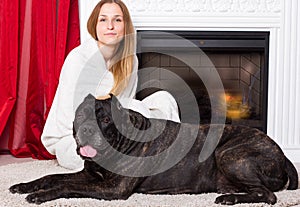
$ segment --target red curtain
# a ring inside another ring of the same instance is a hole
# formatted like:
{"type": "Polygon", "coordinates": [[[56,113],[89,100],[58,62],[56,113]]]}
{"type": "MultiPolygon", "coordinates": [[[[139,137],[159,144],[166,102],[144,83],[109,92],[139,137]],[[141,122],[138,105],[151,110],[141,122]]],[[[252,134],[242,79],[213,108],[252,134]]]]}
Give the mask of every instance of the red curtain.
{"type": "Polygon", "coordinates": [[[1,18],[0,21],[0,49],[1,47],[0,60],[0,134],[2,133],[6,125],[10,123],[9,142],[9,149],[12,154],[17,157],[32,157],[38,159],[49,159],[54,157],[47,152],[41,143],[40,138],[46,118],[53,100],[58,82],[60,71],[64,60],[69,51],[80,44],[78,0],[1,0],[0,5],[1,18]]]}

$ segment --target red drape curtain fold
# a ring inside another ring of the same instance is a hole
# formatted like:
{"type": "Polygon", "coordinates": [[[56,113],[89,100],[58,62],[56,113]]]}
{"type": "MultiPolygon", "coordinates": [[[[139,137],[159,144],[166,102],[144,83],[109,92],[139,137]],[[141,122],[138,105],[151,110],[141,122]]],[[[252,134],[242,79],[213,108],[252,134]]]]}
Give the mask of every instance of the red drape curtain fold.
{"type": "Polygon", "coordinates": [[[5,0],[0,2],[0,13],[1,11],[0,20],[0,77],[0,134],[2,133],[8,120],[10,114],[12,110],[16,100],[16,83],[17,79],[18,57],[18,28],[10,25],[18,25],[19,18],[18,13],[18,0],[5,0]]]}
{"type": "Polygon", "coordinates": [[[31,157],[39,159],[49,159],[54,157],[47,152],[41,143],[40,138],[46,118],[53,100],[58,82],[60,71],[64,60],[69,51],[80,43],[79,20],[78,0],[1,0],[0,6],[1,18],[0,46],[1,50],[0,103],[0,135],[9,119],[10,124],[9,143],[9,149],[14,156],[19,157],[31,157]]]}

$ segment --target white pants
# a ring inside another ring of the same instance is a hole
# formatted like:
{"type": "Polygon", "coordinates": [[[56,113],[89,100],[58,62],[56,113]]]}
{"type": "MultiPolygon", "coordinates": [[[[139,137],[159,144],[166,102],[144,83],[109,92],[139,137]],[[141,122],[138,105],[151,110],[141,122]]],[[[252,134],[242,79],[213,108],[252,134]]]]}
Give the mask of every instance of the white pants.
{"type": "Polygon", "coordinates": [[[142,100],[141,101],[134,99],[121,100],[121,104],[122,104],[124,108],[127,108],[140,113],[144,115],[145,117],[150,118],[164,119],[171,120],[176,122],[180,122],[177,103],[176,102],[173,96],[169,93],[165,91],[158,91],[148,96],[142,100]]]}

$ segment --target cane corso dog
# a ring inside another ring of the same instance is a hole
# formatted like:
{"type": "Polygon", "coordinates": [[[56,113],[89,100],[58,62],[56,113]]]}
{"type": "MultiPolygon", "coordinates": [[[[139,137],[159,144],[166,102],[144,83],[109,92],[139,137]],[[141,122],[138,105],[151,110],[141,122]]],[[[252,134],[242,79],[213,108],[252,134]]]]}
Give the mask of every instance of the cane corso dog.
{"type": "Polygon", "coordinates": [[[38,204],[58,198],[91,198],[111,200],[116,199],[126,199],[134,193],[163,194],[195,194],[213,192],[223,193],[215,199],[215,203],[231,205],[239,203],[251,203],[264,202],[270,204],[276,203],[277,199],[273,192],[285,189],[292,190],[298,188],[298,175],[296,169],[277,144],[264,133],[256,129],[242,126],[225,125],[222,135],[210,156],[205,161],[199,161],[199,155],[205,142],[210,125],[198,125],[178,123],[167,120],[150,119],[132,110],[124,109],[115,96],[102,100],[97,100],[90,94],[77,109],[74,122],[74,136],[78,145],[77,152],[85,161],[84,169],[79,172],[67,174],[59,174],[49,175],[30,182],[13,185],[9,190],[13,193],[28,193],[27,202],[38,204]],[[193,129],[198,129],[192,144],[184,141],[193,129]],[[182,149],[191,144],[191,148],[179,159],[182,149]],[[179,139],[184,139],[179,144],[175,142],[179,139]],[[175,153],[167,150],[170,148],[175,149],[175,153]],[[149,129],[151,133],[146,133],[149,129]]]}

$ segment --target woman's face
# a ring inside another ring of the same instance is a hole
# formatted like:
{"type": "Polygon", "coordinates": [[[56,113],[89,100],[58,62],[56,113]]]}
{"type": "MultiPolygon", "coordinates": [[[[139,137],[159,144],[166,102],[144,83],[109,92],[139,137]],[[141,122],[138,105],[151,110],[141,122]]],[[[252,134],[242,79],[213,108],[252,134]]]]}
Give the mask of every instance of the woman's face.
{"type": "Polygon", "coordinates": [[[97,33],[98,41],[100,45],[112,45],[116,44],[120,42],[124,36],[125,31],[125,26],[123,17],[123,13],[119,5],[115,3],[105,3],[101,8],[99,13],[98,20],[96,28],[97,33]]]}

